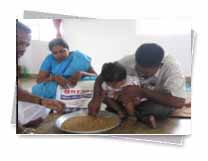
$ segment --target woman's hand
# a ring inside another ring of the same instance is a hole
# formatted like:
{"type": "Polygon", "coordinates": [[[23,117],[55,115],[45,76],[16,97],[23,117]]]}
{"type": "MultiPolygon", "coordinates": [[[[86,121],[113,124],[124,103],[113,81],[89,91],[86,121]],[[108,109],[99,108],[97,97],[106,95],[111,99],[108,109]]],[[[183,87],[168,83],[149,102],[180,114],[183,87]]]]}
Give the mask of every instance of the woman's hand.
{"type": "Polygon", "coordinates": [[[78,72],[77,72],[68,79],[68,84],[69,82],[70,86],[76,86],[77,82],[84,76],[84,72],[80,71],[78,72]]]}
{"type": "Polygon", "coordinates": [[[56,82],[64,88],[68,88],[68,85],[70,85],[68,81],[68,80],[61,76],[55,76],[54,79],[56,82]]]}
{"type": "Polygon", "coordinates": [[[49,108],[50,109],[54,110],[58,113],[63,113],[64,112],[65,104],[62,102],[57,100],[43,99],[41,101],[41,105],[42,105],[49,108]]]}
{"type": "Polygon", "coordinates": [[[39,71],[38,78],[37,79],[37,83],[46,82],[51,81],[51,77],[49,72],[43,71],[39,71]]]}
{"type": "Polygon", "coordinates": [[[68,81],[67,79],[69,86],[73,87],[77,85],[78,80],[71,77],[69,79],[68,77],[68,81]]]}
{"type": "Polygon", "coordinates": [[[77,72],[69,78],[68,77],[68,82],[70,85],[71,86],[76,86],[77,82],[84,76],[96,76],[96,74],[94,73],[90,73],[82,71],[78,71],[80,72],[77,72]]]}

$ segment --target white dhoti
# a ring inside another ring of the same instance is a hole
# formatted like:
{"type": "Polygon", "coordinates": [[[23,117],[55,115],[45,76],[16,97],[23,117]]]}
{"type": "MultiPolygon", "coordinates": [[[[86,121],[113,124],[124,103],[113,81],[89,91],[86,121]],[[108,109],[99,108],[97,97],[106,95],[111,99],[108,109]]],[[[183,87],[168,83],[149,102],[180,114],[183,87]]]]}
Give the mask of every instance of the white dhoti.
{"type": "Polygon", "coordinates": [[[48,115],[50,111],[51,110],[43,106],[37,104],[26,102],[18,101],[18,122],[20,122],[20,124],[24,125],[32,121],[36,120],[40,118],[45,119],[48,115]]]}

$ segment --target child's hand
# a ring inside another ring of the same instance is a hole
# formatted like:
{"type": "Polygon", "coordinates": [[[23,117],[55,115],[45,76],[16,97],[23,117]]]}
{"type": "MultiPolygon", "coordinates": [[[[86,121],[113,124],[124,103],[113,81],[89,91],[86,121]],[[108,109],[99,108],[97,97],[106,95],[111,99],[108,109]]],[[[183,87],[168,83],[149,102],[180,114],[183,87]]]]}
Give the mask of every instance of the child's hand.
{"type": "Polygon", "coordinates": [[[88,114],[94,116],[96,116],[100,109],[101,101],[98,99],[93,99],[89,102],[88,107],[88,114]]]}

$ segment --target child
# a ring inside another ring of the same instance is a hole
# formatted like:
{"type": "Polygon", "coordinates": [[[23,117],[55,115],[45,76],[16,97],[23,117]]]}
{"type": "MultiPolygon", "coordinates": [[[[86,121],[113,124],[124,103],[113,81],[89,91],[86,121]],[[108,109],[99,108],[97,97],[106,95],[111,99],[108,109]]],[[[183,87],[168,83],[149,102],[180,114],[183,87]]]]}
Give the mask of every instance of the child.
{"type": "Polygon", "coordinates": [[[112,62],[114,63],[105,63],[102,68],[101,74],[100,75],[104,81],[101,86],[102,87],[103,95],[103,101],[107,106],[107,110],[112,112],[116,112],[121,118],[125,118],[126,114],[129,116],[135,116],[135,111],[134,106],[140,103],[140,98],[132,98],[132,101],[131,101],[124,105],[122,98],[120,98],[119,93],[122,92],[122,88],[123,88],[130,85],[139,85],[139,80],[135,77],[127,76],[127,73],[125,69],[122,65],[117,62],[112,62]]]}

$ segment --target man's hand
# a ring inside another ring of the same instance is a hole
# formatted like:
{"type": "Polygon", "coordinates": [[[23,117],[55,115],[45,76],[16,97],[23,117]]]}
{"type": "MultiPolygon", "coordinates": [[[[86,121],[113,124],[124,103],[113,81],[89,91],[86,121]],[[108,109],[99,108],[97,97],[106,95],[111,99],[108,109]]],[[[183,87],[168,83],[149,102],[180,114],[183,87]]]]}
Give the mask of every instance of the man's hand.
{"type": "Polygon", "coordinates": [[[101,104],[101,103],[100,99],[97,99],[95,98],[91,100],[88,105],[88,114],[90,115],[97,116],[95,115],[99,112],[101,104]]]}
{"type": "Polygon", "coordinates": [[[65,104],[62,102],[57,100],[43,99],[41,101],[41,105],[42,105],[49,108],[50,109],[57,111],[57,113],[63,113],[64,111],[65,104]]]}
{"type": "Polygon", "coordinates": [[[68,84],[68,80],[61,76],[55,76],[54,80],[60,85],[62,86],[60,87],[67,88],[68,88],[69,82],[68,84]]]}
{"type": "Polygon", "coordinates": [[[134,105],[136,106],[140,104],[141,102],[141,98],[139,97],[135,97],[133,100],[134,105]]]}

